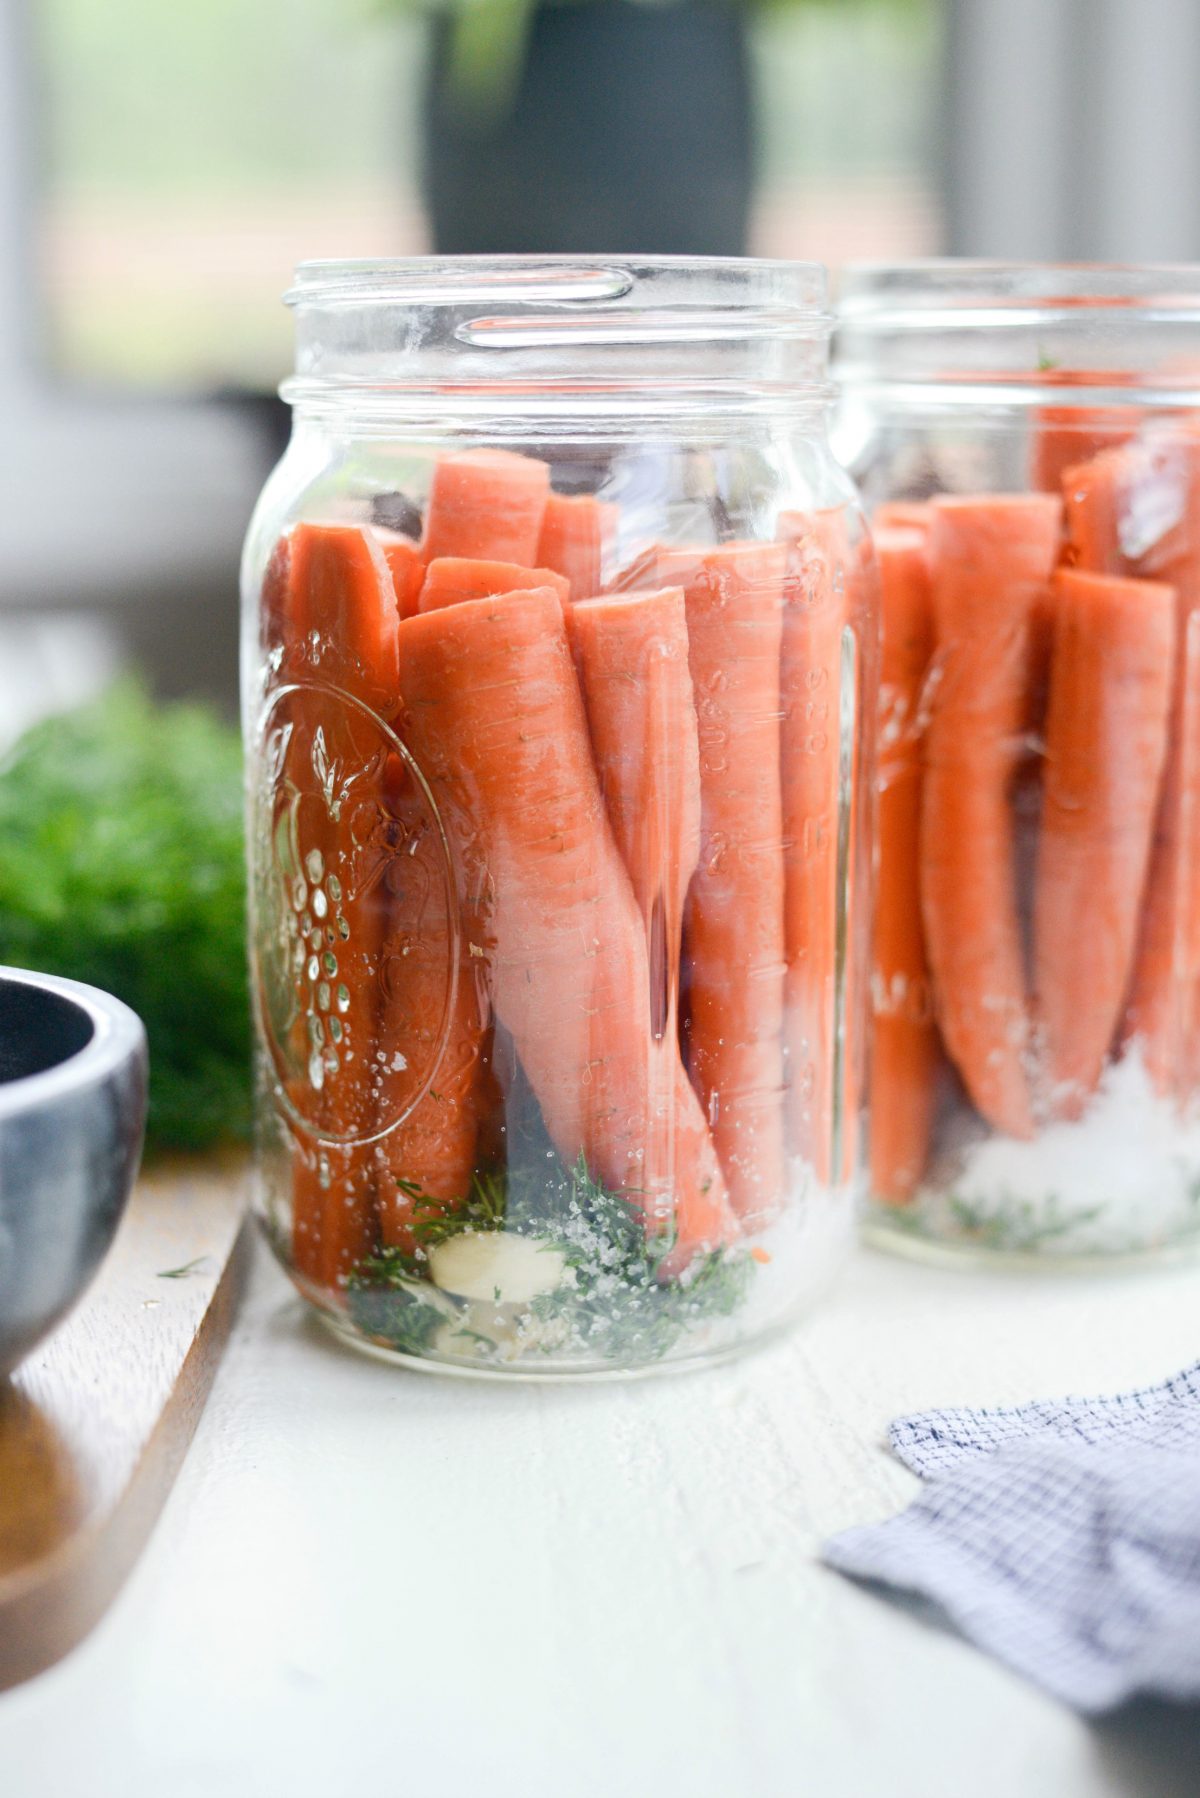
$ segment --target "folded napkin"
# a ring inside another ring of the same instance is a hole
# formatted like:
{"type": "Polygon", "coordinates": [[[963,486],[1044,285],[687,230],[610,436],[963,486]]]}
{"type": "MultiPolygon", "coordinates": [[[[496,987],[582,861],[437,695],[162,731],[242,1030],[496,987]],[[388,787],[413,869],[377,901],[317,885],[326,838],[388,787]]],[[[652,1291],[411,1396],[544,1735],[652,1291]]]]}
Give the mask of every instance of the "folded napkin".
{"type": "Polygon", "coordinates": [[[919,1594],[932,1602],[971,1640],[1085,1713],[1106,1711],[1140,1691],[1180,1700],[1200,1698],[1200,1369],[1199,1364],[1162,1384],[1114,1397],[1039,1401],[1008,1409],[934,1411],[896,1421],[890,1429],[891,1447],[927,1484],[909,1510],[881,1524],[848,1530],[825,1545],[824,1559],[840,1571],[919,1594]]]}

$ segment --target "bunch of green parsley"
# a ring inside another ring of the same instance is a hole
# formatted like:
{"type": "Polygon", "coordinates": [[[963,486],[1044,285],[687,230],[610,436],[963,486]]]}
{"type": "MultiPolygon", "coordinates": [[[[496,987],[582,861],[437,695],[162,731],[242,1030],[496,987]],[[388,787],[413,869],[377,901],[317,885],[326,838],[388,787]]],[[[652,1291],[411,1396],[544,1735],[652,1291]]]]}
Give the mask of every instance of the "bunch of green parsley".
{"type": "Polygon", "coordinates": [[[151,1058],[148,1147],[195,1149],[247,1134],[249,1126],[249,1018],[244,931],[241,753],[237,732],[200,706],[157,706],[136,683],[120,683],[93,705],[34,726],[0,765],[0,962],[84,980],[115,993],[140,1014],[147,1028],[151,1058]]]}

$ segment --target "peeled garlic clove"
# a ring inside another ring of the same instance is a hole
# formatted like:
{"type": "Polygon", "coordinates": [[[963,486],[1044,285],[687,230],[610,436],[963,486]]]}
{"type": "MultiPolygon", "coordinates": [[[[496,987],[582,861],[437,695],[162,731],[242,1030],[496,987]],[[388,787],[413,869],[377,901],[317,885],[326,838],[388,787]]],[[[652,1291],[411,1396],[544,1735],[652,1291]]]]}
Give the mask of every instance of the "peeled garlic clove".
{"type": "Polygon", "coordinates": [[[428,1250],[430,1274],[435,1285],[462,1298],[504,1304],[523,1304],[540,1295],[553,1291],[561,1282],[566,1264],[563,1253],[532,1238],[495,1231],[484,1232],[464,1231],[450,1237],[428,1250]]]}

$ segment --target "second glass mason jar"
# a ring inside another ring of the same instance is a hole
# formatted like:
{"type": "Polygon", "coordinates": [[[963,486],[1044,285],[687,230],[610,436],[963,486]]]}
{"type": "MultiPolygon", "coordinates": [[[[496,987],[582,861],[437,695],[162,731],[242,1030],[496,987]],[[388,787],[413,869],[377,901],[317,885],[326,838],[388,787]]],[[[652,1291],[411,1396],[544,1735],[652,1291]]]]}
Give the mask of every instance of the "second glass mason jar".
{"type": "Polygon", "coordinates": [[[1085,1261],[1197,1246],[1200,1217],[1200,269],[927,264],[854,270],[845,283],[838,364],[844,392],[839,447],[863,486],[883,580],[878,915],[872,983],[872,1235],[899,1247],[1085,1261]]]}
{"type": "Polygon", "coordinates": [[[722,1354],[781,1320],[824,1285],[848,1243],[857,1177],[870,869],[874,568],[851,488],[828,452],[825,282],[813,266],[601,258],[304,265],[291,294],[298,340],[292,443],[257,507],[245,550],[243,653],[254,986],[259,1026],[259,1206],[273,1245],[302,1291],[341,1334],[395,1356],[452,1370],[561,1375],[610,1373],[722,1354]]]}

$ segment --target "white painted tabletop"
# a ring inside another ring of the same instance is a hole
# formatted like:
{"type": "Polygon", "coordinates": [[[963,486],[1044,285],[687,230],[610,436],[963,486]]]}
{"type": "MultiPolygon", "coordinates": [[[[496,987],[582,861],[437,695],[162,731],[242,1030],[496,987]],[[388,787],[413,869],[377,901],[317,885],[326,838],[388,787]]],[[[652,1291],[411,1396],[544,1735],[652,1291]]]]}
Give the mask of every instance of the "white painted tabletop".
{"type": "Polygon", "coordinates": [[[899,1508],[916,1486],[880,1445],[890,1416],[932,1402],[1003,1402],[1057,1391],[1114,1389],[1167,1374],[1200,1355],[1200,1269],[1089,1278],[952,1274],[864,1253],[822,1308],[784,1342],[710,1373],[607,1386],[494,1386],[401,1373],[340,1348],[312,1325],[261,1252],[251,1291],[186,1464],[149,1548],[107,1619],[62,1666],[0,1699],[0,1789],[7,1798],[407,1798],[425,1793],[520,1798],[1059,1798],[1200,1792],[1200,1714],[1149,1705],[1092,1728],[958,1640],[821,1568],[813,1550],[825,1533],[899,1508]]]}

